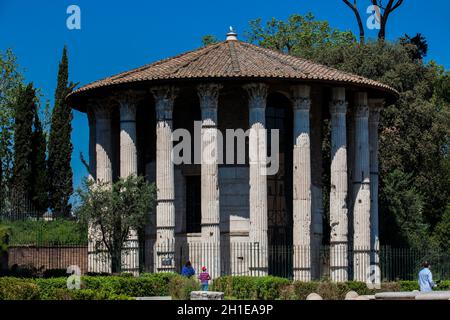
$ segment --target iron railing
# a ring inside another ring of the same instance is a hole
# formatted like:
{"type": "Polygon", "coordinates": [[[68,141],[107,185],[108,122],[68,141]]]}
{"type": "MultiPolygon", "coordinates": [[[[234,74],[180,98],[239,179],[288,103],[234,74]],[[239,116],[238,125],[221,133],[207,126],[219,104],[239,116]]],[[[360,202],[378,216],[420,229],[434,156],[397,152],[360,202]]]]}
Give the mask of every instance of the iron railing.
{"type": "MultiPolygon", "coordinates": [[[[180,272],[187,259],[191,262],[196,272],[200,271],[202,266],[207,266],[209,270],[216,272],[215,276],[224,275],[242,276],[240,275],[257,276],[266,274],[293,279],[296,266],[301,268],[306,254],[311,260],[311,271],[313,279],[322,280],[330,278],[330,246],[323,246],[312,252],[295,246],[268,246],[265,252],[257,243],[241,242],[221,243],[220,248],[215,244],[201,242],[185,243],[174,245],[160,244],[145,248],[144,245],[135,243],[127,246],[122,253],[123,272],[160,272],[165,271],[180,272]]],[[[42,271],[49,269],[64,269],[71,265],[78,265],[84,274],[89,271],[98,272],[110,272],[110,262],[107,252],[96,251],[86,245],[56,244],[32,244],[28,245],[13,245],[9,247],[6,264],[2,263],[9,268],[20,266],[28,266],[42,271]]],[[[378,258],[382,281],[415,280],[424,260],[431,262],[434,279],[450,279],[450,255],[448,251],[439,250],[403,248],[396,248],[388,246],[382,246],[378,253],[378,258]]],[[[349,279],[353,279],[353,267],[351,263],[354,251],[350,248],[346,253],[349,261],[347,268],[349,279]]],[[[368,250],[367,255],[373,255],[373,251],[368,250]]]]}

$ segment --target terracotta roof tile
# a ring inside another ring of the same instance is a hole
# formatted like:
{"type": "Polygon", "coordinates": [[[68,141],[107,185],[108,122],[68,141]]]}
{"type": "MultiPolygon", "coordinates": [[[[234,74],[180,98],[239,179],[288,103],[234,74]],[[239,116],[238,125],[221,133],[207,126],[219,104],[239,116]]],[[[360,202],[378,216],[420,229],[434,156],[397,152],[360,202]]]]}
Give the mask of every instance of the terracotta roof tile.
{"type": "Polygon", "coordinates": [[[131,70],[90,83],[72,92],[69,96],[73,96],[83,92],[106,86],[136,82],[178,79],[225,78],[278,78],[298,80],[317,80],[330,81],[365,86],[390,92],[396,94],[394,89],[382,83],[312,62],[302,58],[292,56],[244,42],[238,41],[224,41],[181,54],[174,57],[165,59],[131,70]]]}

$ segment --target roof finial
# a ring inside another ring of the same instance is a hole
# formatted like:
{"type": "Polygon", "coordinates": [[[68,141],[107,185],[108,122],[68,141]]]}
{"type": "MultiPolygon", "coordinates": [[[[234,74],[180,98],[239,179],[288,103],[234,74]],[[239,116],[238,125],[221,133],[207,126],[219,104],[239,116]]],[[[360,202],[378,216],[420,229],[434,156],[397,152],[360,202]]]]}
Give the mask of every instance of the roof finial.
{"type": "Polygon", "coordinates": [[[237,34],[234,30],[232,26],[230,26],[229,29],[230,30],[227,34],[227,36],[226,40],[228,41],[233,40],[237,40],[237,34]]]}

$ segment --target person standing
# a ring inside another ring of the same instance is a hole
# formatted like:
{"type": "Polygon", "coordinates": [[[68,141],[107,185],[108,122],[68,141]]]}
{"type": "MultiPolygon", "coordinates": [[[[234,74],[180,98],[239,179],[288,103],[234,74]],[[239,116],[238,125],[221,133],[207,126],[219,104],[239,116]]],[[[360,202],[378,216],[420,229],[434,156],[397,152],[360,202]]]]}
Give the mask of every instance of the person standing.
{"type": "Polygon", "coordinates": [[[194,275],[195,275],[195,271],[191,264],[192,263],[188,260],[184,266],[183,266],[182,270],[181,275],[189,278],[190,277],[194,275]]]}
{"type": "Polygon", "coordinates": [[[432,276],[432,274],[430,270],[430,263],[426,261],[423,264],[423,269],[420,271],[418,276],[419,278],[418,280],[421,292],[431,292],[436,285],[433,281],[432,276]]]}
{"type": "Polygon", "coordinates": [[[209,281],[211,278],[208,272],[207,273],[207,269],[204,265],[202,268],[202,271],[198,277],[199,281],[200,279],[202,291],[208,291],[209,281]]]}

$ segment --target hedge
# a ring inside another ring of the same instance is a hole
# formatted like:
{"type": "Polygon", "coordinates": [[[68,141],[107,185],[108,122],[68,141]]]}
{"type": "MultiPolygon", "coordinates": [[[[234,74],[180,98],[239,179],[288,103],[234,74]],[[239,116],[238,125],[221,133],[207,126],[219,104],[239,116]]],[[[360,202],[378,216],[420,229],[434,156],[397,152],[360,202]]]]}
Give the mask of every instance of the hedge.
{"type": "Polygon", "coordinates": [[[106,299],[110,300],[125,299],[130,299],[141,296],[166,296],[170,295],[174,299],[188,299],[192,290],[199,290],[199,283],[194,279],[188,279],[172,273],[160,273],[156,274],[145,274],[139,277],[119,276],[85,276],[81,277],[81,290],[67,290],[67,277],[53,278],[47,278],[23,279],[8,277],[0,277],[0,300],[21,300],[25,299],[42,300],[101,300],[106,299]]]}
{"type": "Polygon", "coordinates": [[[56,244],[60,245],[64,244],[81,245],[87,244],[88,235],[87,234],[87,226],[84,225],[77,221],[61,219],[61,220],[46,221],[44,220],[32,220],[4,221],[0,222],[0,229],[8,227],[10,236],[9,243],[11,245],[47,245],[56,244]]]}
{"type": "MultiPolygon", "coordinates": [[[[199,290],[199,282],[194,278],[187,278],[171,273],[159,273],[155,274],[144,274],[139,277],[121,276],[81,276],[81,290],[67,290],[67,277],[51,278],[24,278],[0,277],[0,300],[105,300],[132,299],[139,296],[170,296],[174,299],[189,299],[190,291],[199,290]]],[[[359,295],[374,294],[379,290],[369,290],[364,282],[351,281],[343,283],[335,283],[327,281],[300,282],[271,276],[261,277],[238,276],[240,277],[225,276],[214,280],[211,289],[224,292],[227,299],[251,299],[268,300],[283,299],[304,300],[312,292],[317,293],[327,300],[335,300],[344,299],[347,291],[356,291],[359,295]]],[[[419,289],[416,281],[399,281],[401,282],[383,283],[380,291],[410,291],[419,289]]],[[[450,290],[450,281],[442,281],[436,290],[450,290]]]]}
{"type": "MultiPolygon", "coordinates": [[[[222,291],[228,299],[252,299],[271,300],[275,299],[292,300],[304,300],[310,293],[314,292],[328,300],[339,300],[344,299],[347,292],[354,291],[361,295],[375,294],[376,292],[389,291],[410,291],[419,289],[417,281],[406,281],[382,283],[380,290],[369,289],[365,282],[350,281],[342,283],[335,283],[327,281],[321,281],[303,282],[297,281],[291,282],[284,278],[270,277],[253,277],[243,276],[239,277],[225,276],[215,280],[213,284],[213,290],[222,291]]],[[[435,290],[449,290],[450,286],[450,281],[442,281],[435,290]]]]}

